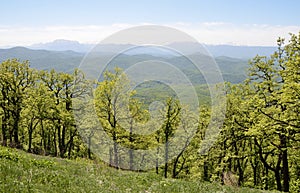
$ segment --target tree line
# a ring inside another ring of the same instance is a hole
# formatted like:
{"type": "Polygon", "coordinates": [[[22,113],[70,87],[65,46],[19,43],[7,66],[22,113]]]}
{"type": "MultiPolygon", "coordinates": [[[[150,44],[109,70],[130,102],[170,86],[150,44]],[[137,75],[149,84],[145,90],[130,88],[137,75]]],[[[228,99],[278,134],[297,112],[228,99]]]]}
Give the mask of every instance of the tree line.
{"type": "Polygon", "coordinates": [[[291,34],[289,42],[285,43],[284,39],[278,38],[278,49],[272,56],[257,56],[249,61],[248,77],[243,83],[237,84],[226,83],[226,111],[219,111],[226,116],[219,135],[211,150],[204,154],[200,154],[199,150],[205,137],[212,113],[210,106],[200,106],[197,113],[181,103],[177,98],[171,97],[165,99],[163,108],[158,106],[154,114],[144,107],[139,98],[135,97],[135,92],[129,89],[130,82],[120,69],[105,72],[102,82],[91,82],[85,79],[84,74],[76,69],[70,74],[53,71],[40,71],[30,68],[28,60],[23,62],[13,59],[2,62],[0,66],[0,92],[1,141],[2,145],[14,147],[38,154],[56,156],[64,158],[87,157],[94,160],[95,156],[90,149],[96,145],[104,144],[102,151],[106,153],[110,165],[116,168],[121,168],[125,167],[131,170],[138,170],[138,166],[151,164],[157,174],[165,177],[199,179],[206,181],[224,181],[228,174],[236,177],[238,185],[269,190],[275,189],[287,192],[297,192],[300,188],[300,168],[297,163],[300,163],[300,50],[300,35],[291,34]],[[75,106],[72,102],[93,92],[94,98],[80,105],[87,107],[91,106],[95,108],[96,119],[77,103],[76,108],[81,114],[81,123],[77,124],[73,113],[75,106]],[[101,123],[103,130],[115,143],[107,148],[96,125],[97,121],[101,123]],[[147,155],[138,160],[135,149],[154,149],[153,153],[150,157],[155,158],[153,163],[147,155]],[[168,143],[174,136],[177,131],[179,138],[173,143],[168,143]],[[172,155],[172,151],[178,148],[177,143],[181,144],[177,155],[172,155]],[[136,134],[136,130],[148,131],[147,135],[136,134]],[[195,133],[191,133],[189,129],[196,125],[195,133]],[[151,121],[153,116],[157,116],[155,121],[151,121]],[[91,88],[96,84],[96,90],[91,88]]]}

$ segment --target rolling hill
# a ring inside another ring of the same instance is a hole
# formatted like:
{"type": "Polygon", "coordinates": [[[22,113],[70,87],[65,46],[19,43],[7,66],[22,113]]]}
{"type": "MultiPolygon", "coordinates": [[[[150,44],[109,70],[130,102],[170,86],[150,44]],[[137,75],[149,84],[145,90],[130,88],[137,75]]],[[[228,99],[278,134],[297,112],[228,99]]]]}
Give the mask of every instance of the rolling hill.
{"type": "Polygon", "coordinates": [[[1,62],[8,59],[15,58],[16,58],[22,61],[25,60],[29,60],[31,68],[35,68],[41,70],[45,70],[54,69],[58,71],[70,72],[71,71],[76,67],[78,67],[84,55],[85,54],[75,52],[73,51],[58,51],[38,50],[34,50],[23,47],[13,47],[15,48],[5,49],[0,49],[0,62],[1,62]]]}

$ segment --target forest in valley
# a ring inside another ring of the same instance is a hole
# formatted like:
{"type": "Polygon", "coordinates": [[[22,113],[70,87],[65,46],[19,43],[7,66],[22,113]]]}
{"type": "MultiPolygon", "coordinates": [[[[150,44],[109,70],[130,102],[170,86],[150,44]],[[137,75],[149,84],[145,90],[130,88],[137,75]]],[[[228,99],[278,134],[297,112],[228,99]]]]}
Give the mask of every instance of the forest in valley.
{"type": "Polygon", "coordinates": [[[217,182],[234,186],[250,187],[265,190],[277,190],[287,192],[300,192],[300,121],[300,34],[291,34],[290,39],[286,40],[279,38],[277,42],[278,48],[276,52],[269,56],[256,56],[249,61],[247,77],[242,83],[235,84],[227,82],[225,90],[226,96],[226,111],[219,110],[219,114],[225,118],[219,134],[212,147],[205,153],[198,153],[209,125],[212,113],[212,108],[222,109],[222,106],[212,107],[209,103],[201,104],[196,111],[182,104],[172,93],[161,96],[161,90],[155,91],[151,90],[153,96],[159,96],[164,106],[157,110],[156,115],[161,122],[151,121],[151,115],[143,99],[148,93],[144,91],[144,97],[140,92],[146,90],[128,90],[130,83],[129,79],[119,67],[111,71],[106,71],[101,81],[86,80],[84,73],[77,69],[71,73],[61,72],[53,70],[39,70],[30,67],[30,61],[21,61],[17,59],[8,59],[0,64],[0,118],[1,132],[0,137],[1,145],[16,148],[35,154],[72,159],[80,157],[101,161],[96,152],[101,152],[107,155],[107,165],[116,169],[126,168],[138,172],[144,172],[140,168],[152,168],[157,174],[166,178],[197,179],[201,181],[217,182]],[[153,149],[153,154],[148,157],[155,158],[153,163],[146,155],[141,161],[135,153],[135,149],[153,149]],[[96,122],[100,123],[104,131],[114,143],[113,148],[108,147],[100,132],[96,122]],[[144,125],[142,130],[153,131],[146,135],[137,134],[134,130],[139,129],[140,125],[144,125]],[[73,104],[91,93],[95,96],[92,100],[86,100],[82,103],[73,104]],[[88,106],[93,106],[97,116],[97,120],[86,111],[88,106]],[[167,143],[174,135],[179,132],[179,140],[171,144],[167,143]],[[82,116],[79,123],[74,113],[75,109],[82,116]],[[171,155],[172,149],[177,149],[179,153],[171,155]],[[196,126],[195,133],[188,129],[196,126]],[[128,126],[129,130],[124,130],[123,125],[128,126]],[[121,105],[128,101],[127,106],[121,105]],[[176,144],[181,143],[180,149],[176,144]]]}

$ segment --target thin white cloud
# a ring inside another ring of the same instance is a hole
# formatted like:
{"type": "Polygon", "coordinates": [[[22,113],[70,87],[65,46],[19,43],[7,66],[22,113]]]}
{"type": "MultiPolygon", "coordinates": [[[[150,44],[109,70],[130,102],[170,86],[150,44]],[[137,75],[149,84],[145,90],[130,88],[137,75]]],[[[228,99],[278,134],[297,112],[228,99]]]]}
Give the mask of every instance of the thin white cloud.
{"type": "Polygon", "coordinates": [[[203,22],[205,23],[201,23],[200,25],[209,26],[218,26],[218,27],[222,26],[226,26],[231,25],[231,23],[221,22],[203,22]]]}
{"type": "MultiPolygon", "coordinates": [[[[199,42],[207,44],[222,44],[258,46],[272,46],[276,45],[276,39],[279,37],[289,38],[289,33],[298,33],[300,30],[300,26],[285,26],[263,25],[252,24],[238,25],[228,23],[220,22],[190,23],[179,22],[166,25],[183,31],[197,39],[199,42]]],[[[56,26],[34,27],[0,26],[0,47],[11,46],[26,46],[37,43],[49,42],[58,39],[76,40],[83,43],[95,43],[120,30],[139,25],[144,25],[147,23],[137,24],[118,23],[110,25],[97,25],[75,26],[56,26]]]]}
{"type": "Polygon", "coordinates": [[[289,33],[297,34],[300,30],[300,26],[284,26],[262,25],[255,24],[235,25],[230,23],[215,22],[211,23],[203,23],[184,28],[181,29],[184,30],[194,37],[200,42],[208,44],[225,44],[257,46],[272,46],[276,45],[276,41],[278,37],[289,38],[289,33]]]}

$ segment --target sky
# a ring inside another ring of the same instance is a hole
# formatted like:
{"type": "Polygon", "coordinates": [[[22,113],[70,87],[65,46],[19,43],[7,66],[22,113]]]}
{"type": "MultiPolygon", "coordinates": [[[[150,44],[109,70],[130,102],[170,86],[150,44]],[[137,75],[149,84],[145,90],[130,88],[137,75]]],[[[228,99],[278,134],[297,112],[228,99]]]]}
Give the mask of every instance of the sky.
{"type": "Polygon", "coordinates": [[[183,31],[196,38],[199,42],[207,44],[217,44],[271,46],[276,45],[276,40],[279,36],[288,38],[290,33],[298,33],[300,30],[300,0],[287,0],[283,1],[273,0],[198,0],[153,0],[149,1],[143,0],[104,0],[7,0],[0,1],[0,47],[11,46],[27,46],[32,44],[50,42],[56,39],[76,40],[82,43],[95,43],[120,30],[135,26],[150,24],[169,26],[183,31]]]}

